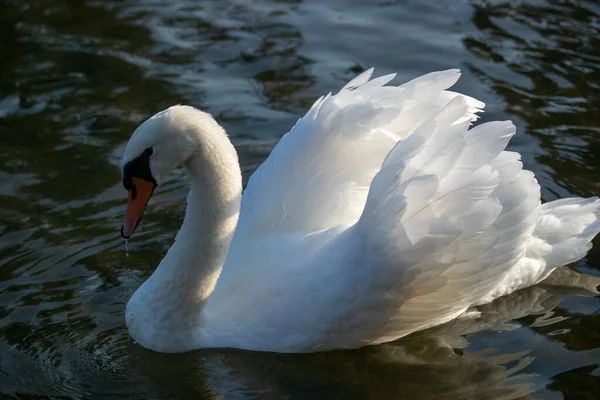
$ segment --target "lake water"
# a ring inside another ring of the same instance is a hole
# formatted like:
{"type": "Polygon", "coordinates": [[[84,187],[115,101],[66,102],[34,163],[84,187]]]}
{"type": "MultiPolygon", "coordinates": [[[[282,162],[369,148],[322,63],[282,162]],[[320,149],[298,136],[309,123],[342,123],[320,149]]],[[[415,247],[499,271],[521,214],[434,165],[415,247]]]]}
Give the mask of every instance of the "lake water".
{"type": "Polygon", "coordinates": [[[572,195],[591,196],[600,194],[600,5],[591,1],[353,1],[143,1],[7,0],[0,2],[0,398],[257,399],[593,399],[600,393],[600,298],[592,292],[600,280],[600,239],[587,258],[550,278],[566,286],[539,285],[482,307],[480,320],[459,322],[409,336],[395,343],[353,351],[305,355],[280,355],[227,350],[204,350],[181,355],[155,354],[130,341],[124,322],[124,304],[162,258],[182,220],[188,183],[183,170],[177,170],[155,195],[127,253],[119,232],[126,200],[117,165],[124,145],[139,122],[174,103],[191,104],[211,112],[227,129],[240,155],[245,180],[266,157],[279,139],[320,95],[339,88],[353,75],[373,65],[377,75],[398,71],[397,84],[433,70],[461,67],[463,75],[456,89],[488,103],[482,120],[513,119],[519,131],[508,148],[522,153],[525,165],[537,174],[545,201],[572,195]]]}

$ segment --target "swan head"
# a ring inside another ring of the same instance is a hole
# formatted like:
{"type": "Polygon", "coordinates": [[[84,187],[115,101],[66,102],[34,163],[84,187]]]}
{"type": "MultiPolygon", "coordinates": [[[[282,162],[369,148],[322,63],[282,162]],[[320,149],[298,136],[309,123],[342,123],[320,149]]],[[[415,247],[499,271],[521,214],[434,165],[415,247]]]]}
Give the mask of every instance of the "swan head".
{"type": "Polygon", "coordinates": [[[121,231],[122,236],[127,239],[131,236],[142,218],[147,204],[155,189],[168,175],[171,171],[188,160],[192,155],[198,144],[198,129],[203,120],[212,119],[210,115],[189,106],[174,106],[158,113],[144,122],[135,130],[126,147],[121,163],[122,182],[128,193],[128,203],[121,231]]]}

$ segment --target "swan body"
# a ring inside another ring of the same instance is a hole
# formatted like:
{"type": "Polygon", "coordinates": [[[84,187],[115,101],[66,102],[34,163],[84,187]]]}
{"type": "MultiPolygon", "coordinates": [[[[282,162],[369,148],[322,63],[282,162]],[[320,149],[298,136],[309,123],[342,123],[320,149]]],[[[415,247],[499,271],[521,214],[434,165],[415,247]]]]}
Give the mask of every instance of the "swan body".
{"type": "Polygon", "coordinates": [[[484,103],[448,90],[461,75],[457,69],[428,74],[399,86],[386,86],[394,75],[371,79],[372,69],[349,82],[338,94],[323,96],[277,145],[265,162],[254,172],[242,196],[241,175],[236,152],[224,131],[209,114],[187,106],[174,106],[150,118],[135,131],[126,148],[122,163],[123,182],[129,193],[129,204],[122,232],[126,238],[133,232],[153,191],[176,166],[184,164],[192,178],[185,219],[172,247],[147,281],[133,295],[126,308],[126,321],[131,337],[143,347],[162,352],[179,352],[208,347],[227,347],[280,352],[309,352],[380,344],[448,321],[477,306],[541,281],[557,267],[581,259],[591,247],[591,240],[600,230],[600,200],[573,198],[541,204],[539,186],[532,172],[523,170],[519,154],[504,150],[516,127],[509,121],[491,122],[471,127],[484,103]]]}

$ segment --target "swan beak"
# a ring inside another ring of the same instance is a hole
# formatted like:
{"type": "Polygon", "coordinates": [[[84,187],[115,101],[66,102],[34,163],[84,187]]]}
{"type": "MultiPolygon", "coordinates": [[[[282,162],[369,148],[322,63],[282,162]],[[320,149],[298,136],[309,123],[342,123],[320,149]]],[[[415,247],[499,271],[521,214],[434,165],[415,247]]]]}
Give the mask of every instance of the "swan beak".
{"type": "Polygon", "coordinates": [[[127,240],[133,233],[141,219],[147,204],[153,192],[156,185],[153,183],[137,177],[132,177],[132,184],[128,191],[128,203],[123,224],[121,230],[121,235],[127,240]]]}

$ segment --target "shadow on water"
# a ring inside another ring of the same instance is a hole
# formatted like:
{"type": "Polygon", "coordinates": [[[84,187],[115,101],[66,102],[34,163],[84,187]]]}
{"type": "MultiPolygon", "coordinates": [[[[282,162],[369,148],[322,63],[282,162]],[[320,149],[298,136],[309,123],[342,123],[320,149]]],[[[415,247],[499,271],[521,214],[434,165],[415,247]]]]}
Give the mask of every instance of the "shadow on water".
{"type": "MultiPolygon", "coordinates": [[[[399,71],[398,83],[438,68],[463,67],[464,73],[456,88],[488,103],[483,120],[514,118],[520,132],[509,147],[523,153],[525,166],[538,174],[545,200],[572,195],[590,196],[599,194],[599,24],[600,9],[592,2],[525,1],[410,2],[224,1],[15,1],[0,1],[0,387],[0,395],[17,398],[305,398],[510,399],[536,397],[593,398],[598,391],[600,301],[592,292],[596,278],[561,269],[551,283],[524,290],[480,308],[481,314],[407,337],[395,343],[355,351],[305,355],[282,355],[211,349],[182,355],[162,355],[146,351],[129,340],[123,319],[124,306],[135,289],[148,277],[169,246],[183,216],[187,186],[185,174],[178,169],[158,191],[127,256],[117,230],[125,207],[118,168],[120,152],[132,131],[145,118],[170,105],[184,102],[210,111],[226,127],[239,152],[245,180],[316,97],[340,87],[353,75],[374,64],[378,74],[399,71]]],[[[579,271],[600,276],[599,246],[573,267],[579,271]]]]}

